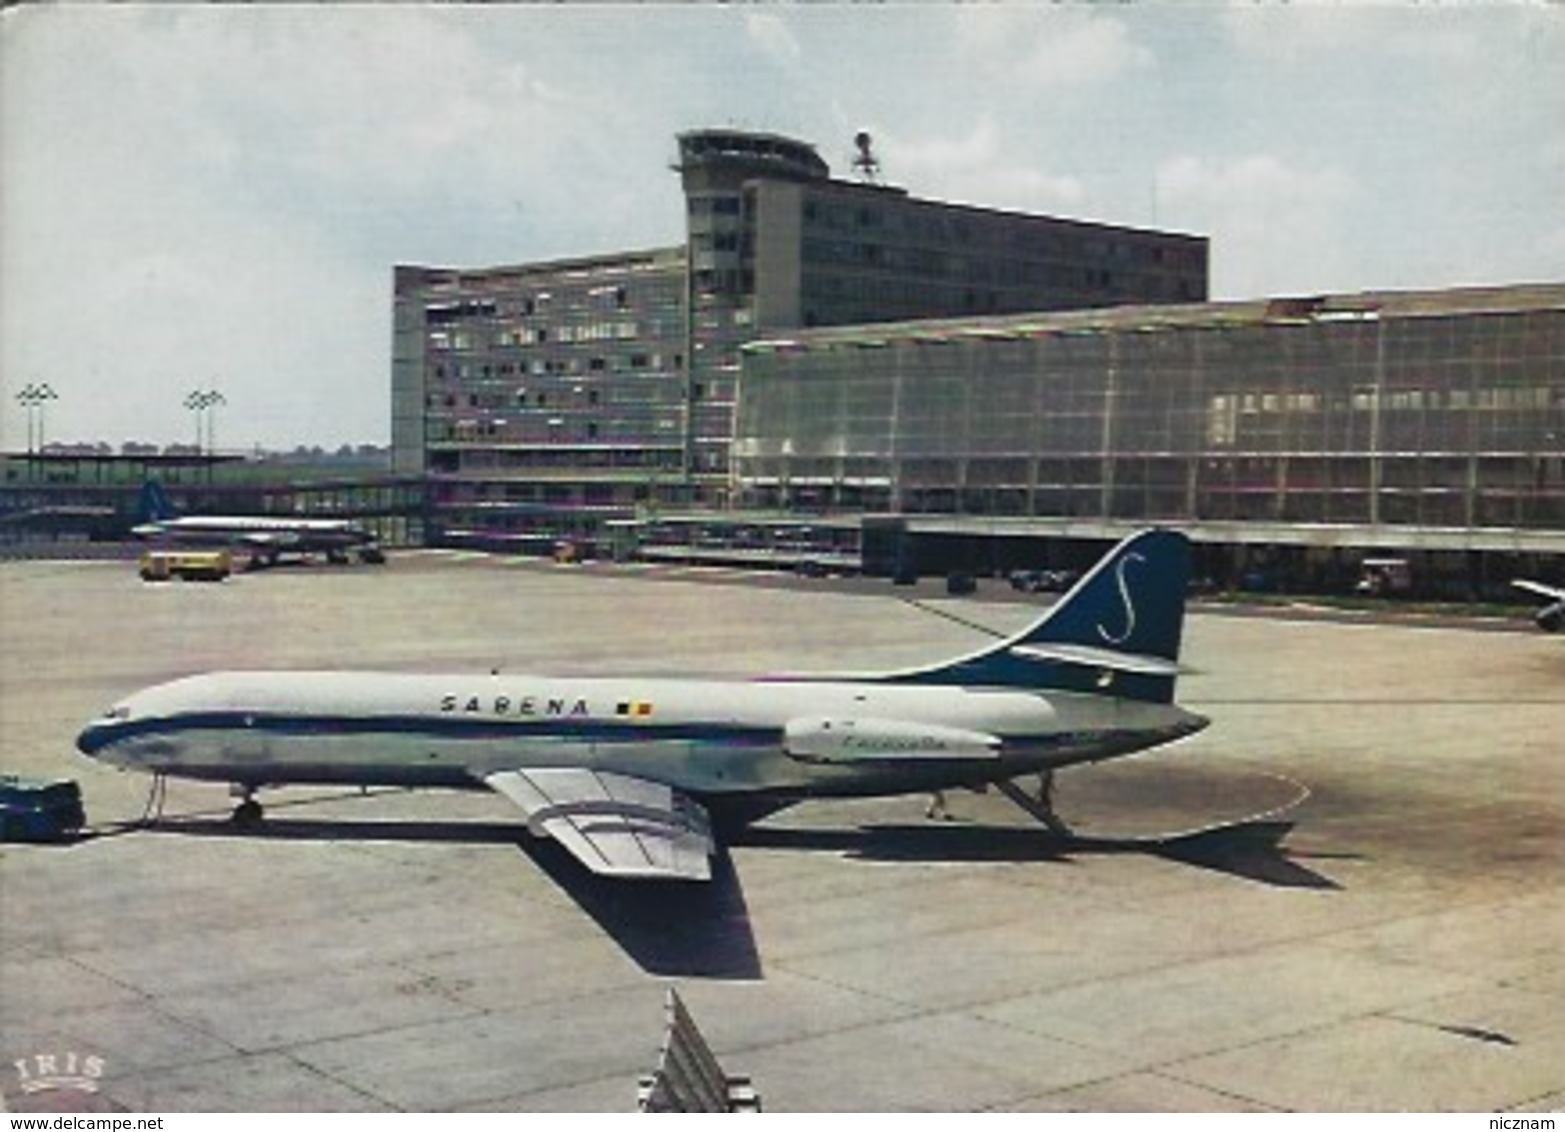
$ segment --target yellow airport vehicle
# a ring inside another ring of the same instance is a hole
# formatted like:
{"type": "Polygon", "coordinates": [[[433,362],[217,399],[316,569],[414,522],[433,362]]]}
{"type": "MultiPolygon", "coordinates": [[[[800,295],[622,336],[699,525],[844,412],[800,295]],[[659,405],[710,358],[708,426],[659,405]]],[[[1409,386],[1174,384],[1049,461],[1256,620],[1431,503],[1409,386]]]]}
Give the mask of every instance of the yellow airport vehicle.
{"type": "Polygon", "coordinates": [[[221,581],[232,573],[232,557],[228,550],[195,551],[148,550],[141,555],[139,566],[140,577],[145,581],[167,581],[173,579],[205,581],[221,581]]]}

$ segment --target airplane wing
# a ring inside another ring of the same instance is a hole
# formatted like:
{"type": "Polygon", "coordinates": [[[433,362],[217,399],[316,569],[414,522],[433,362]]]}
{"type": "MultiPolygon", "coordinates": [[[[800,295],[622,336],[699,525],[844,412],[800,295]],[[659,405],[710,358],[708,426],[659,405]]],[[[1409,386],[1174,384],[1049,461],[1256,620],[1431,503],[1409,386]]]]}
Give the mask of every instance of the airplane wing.
{"type": "Polygon", "coordinates": [[[1544,598],[1555,601],[1565,601],[1565,588],[1558,588],[1534,581],[1525,579],[1514,579],[1511,584],[1515,587],[1544,598]]]}
{"type": "Polygon", "coordinates": [[[486,784],[521,807],[534,834],[552,836],[595,874],[615,877],[710,880],[710,856],[716,850],[706,811],[697,803],[664,784],[614,773],[580,768],[531,768],[496,772],[484,778],[486,784]]]}

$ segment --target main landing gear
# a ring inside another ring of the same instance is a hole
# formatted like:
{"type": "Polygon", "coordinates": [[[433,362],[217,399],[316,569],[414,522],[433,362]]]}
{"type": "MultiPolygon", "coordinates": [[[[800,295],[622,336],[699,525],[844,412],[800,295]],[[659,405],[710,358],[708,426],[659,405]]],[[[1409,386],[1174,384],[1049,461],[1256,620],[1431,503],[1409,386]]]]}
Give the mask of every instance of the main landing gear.
{"type": "Polygon", "coordinates": [[[1007,779],[996,782],[997,788],[1017,805],[1044,825],[1057,836],[1064,838],[1073,836],[1072,831],[1055,812],[1053,804],[1054,786],[1054,770],[1045,770],[1039,774],[1037,796],[1028,793],[1014,780],[1007,779]]]}
{"type": "Polygon", "coordinates": [[[264,814],[262,805],[254,797],[256,786],[248,784],[234,784],[230,790],[231,796],[240,797],[241,801],[237,804],[231,814],[230,821],[234,826],[242,828],[252,828],[261,824],[264,814]]]}

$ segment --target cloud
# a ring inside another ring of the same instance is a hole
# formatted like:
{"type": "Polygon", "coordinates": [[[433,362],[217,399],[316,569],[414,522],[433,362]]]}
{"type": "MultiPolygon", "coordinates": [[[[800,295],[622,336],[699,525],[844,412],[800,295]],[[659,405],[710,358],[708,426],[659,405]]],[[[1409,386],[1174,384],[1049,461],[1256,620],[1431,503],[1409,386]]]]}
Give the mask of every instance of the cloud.
{"type": "Polygon", "coordinates": [[[222,387],[229,402],[226,444],[287,443],[328,431],[355,442],[384,435],[388,413],[390,277],[394,262],[481,263],[628,247],[577,234],[561,218],[590,223],[578,200],[583,179],[617,183],[613,138],[580,130],[607,101],[545,80],[531,59],[511,54],[438,12],[409,6],[361,20],[337,9],[262,9],[240,17],[197,9],[66,12],[25,25],[27,52],[7,51],[6,72],[17,62],[34,97],[4,119],[7,154],[25,152],[27,160],[7,161],[0,320],[7,387],[38,374],[62,392],[50,432],[60,438],[181,440],[185,419],[177,401],[194,383],[222,387]],[[117,410],[94,427],[88,418],[112,390],[117,410]]]}
{"type": "Polygon", "coordinates": [[[1014,83],[1026,89],[1095,87],[1108,83],[1131,71],[1154,65],[1154,52],[1136,40],[1128,24],[1116,17],[1072,9],[1036,9],[1022,4],[968,7],[959,13],[956,43],[977,68],[978,80],[1014,83]]]}
{"type": "Polygon", "coordinates": [[[761,52],[779,64],[793,64],[802,57],[802,47],[785,20],[773,13],[751,12],[746,16],[745,27],[747,37],[761,52]]]}
{"type": "Polygon", "coordinates": [[[1241,55],[1276,65],[1315,66],[1323,57],[1332,58],[1356,51],[1364,42],[1377,42],[1385,30],[1383,15],[1370,6],[1309,7],[1256,5],[1226,7],[1221,13],[1219,23],[1229,41],[1241,55]]]}
{"type": "Polygon", "coordinates": [[[90,264],[66,256],[43,262],[23,287],[7,288],[6,333],[24,327],[6,367],[46,374],[62,398],[50,421],[52,438],[76,440],[186,440],[181,399],[190,388],[220,388],[228,400],[219,434],[225,447],[320,436],[324,422],[344,440],[370,440],[382,435],[389,407],[385,363],[390,337],[387,272],[362,272],[283,218],[250,217],[242,225],[218,209],[182,210],[179,237],[152,242],[135,235],[121,241],[104,234],[90,264]]]}
{"type": "Polygon", "coordinates": [[[62,395],[50,429],[60,439],[184,439],[178,397],[194,385],[222,387],[234,414],[228,444],[318,435],[321,420],[334,420],[346,439],[375,438],[386,427],[389,261],[363,271],[353,261],[341,201],[374,196],[373,184],[422,162],[390,159],[394,143],[376,139],[363,100],[331,97],[327,88],[353,80],[321,77],[337,42],[327,20],[307,50],[300,44],[302,29],[272,25],[203,25],[199,18],[142,11],[105,19],[41,21],[27,27],[29,89],[48,93],[5,122],[7,144],[28,159],[8,164],[3,268],[6,381],[23,371],[45,374],[62,395]]]}
{"type": "MultiPolygon", "coordinates": [[[[187,107],[183,117],[205,122],[229,136],[236,174],[264,189],[313,195],[373,189],[376,195],[426,203],[451,194],[453,167],[463,170],[458,183],[470,198],[485,197],[510,186],[575,140],[569,132],[568,95],[538,78],[525,59],[503,57],[440,10],[408,6],[357,19],[350,11],[329,9],[318,15],[279,10],[251,24],[219,19],[217,45],[194,61],[184,54],[153,61],[160,74],[184,72],[187,88],[218,100],[207,108],[187,107]]],[[[163,90],[168,84],[156,76],[147,76],[163,90]]],[[[170,56],[168,41],[155,41],[170,56]]]]}
{"type": "Polygon", "coordinates": [[[1036,86],[1084,86],[1108,83],[1128,70],[1150,66],[1155,61],[1150,51],[1134,42],[1126,25],[1117,19],[1096,17],[1064,29],[1061,35],[1039,35],[1024,61],[1025,72],[1036,86]]]}
{"type": "Polygon", "coordinates": [[[1559,279],[1565,266],[1565,224],[1557,223],[1549,227],[1545,227],[1536,249],[1536,263],[1520,277],[1528,279],[1559,279]]]}
{"type": "MultiPolygon", "coordinates": [[[[1084,202],[1087,194],[1081,182],[1073,177],[1052,173],[1026,160],[1032,151],[1009,140],[991,117],[985,115],[955,136],[938,136],[921,140],[888,133],[884,150],[895,155],[895,182],[916,186],[916,195],[977,204],[985,207],[1044,212],[1078,209],[1084,202]]],[[[874,131],[878,142],[882,132],[874,131]]]]}
{"type": "Polygon", "coordinates": [[[1351,289],[1354,280],[1345,272],[1347,249],[1342,245],[1343,215],[1357,199],[1358,190],[1352,178],[1336,168],[1303,169],[1276,155],[1264,153],[1219,161],[1184,155],[1161,163],[1156,178],[1159,213],[1164,224],[1209,235],[1213,244],[1213,297],[1253,297],[1273,292],[1351,289]]]}

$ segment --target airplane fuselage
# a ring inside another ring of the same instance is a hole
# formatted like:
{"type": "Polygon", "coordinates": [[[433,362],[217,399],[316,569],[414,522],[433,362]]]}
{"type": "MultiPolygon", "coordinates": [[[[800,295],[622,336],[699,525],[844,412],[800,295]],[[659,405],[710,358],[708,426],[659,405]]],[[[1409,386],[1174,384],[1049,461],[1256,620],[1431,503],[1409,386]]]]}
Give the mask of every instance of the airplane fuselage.
{"type": "Polygon", "coordinates": [[[252,543],[259,545],[275,545],[283,549],[346,549],[374,541],[368,531],[356,524],[341,520],[288,519],[259,516],[187,516],[140,524],[132,530],[137,537],[209,545],[252,543]]]}
{"type": "Polygon", "coordinates": [[[80,748],[101,761],[156,773],[253,785],[288,783],[480,787],[488,774],[521,766],[578,767],[654,779],[698,798],[878,794],[984,782],[1154,746],[1199,730],[1207,721],[1174,705],[1067,692],[904,686],[884,683],[796,678],[743,681],[315,672],[206,674],[147,689],[119,703],[81,734],[80,748]]]}

